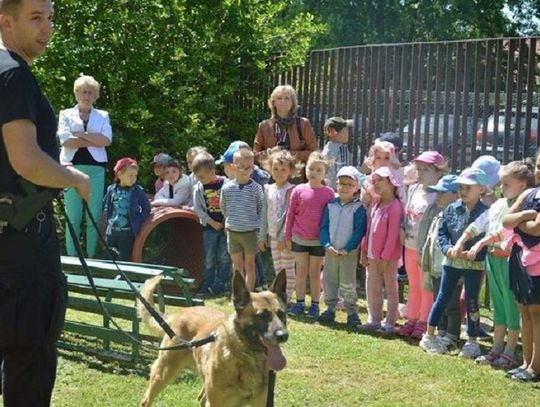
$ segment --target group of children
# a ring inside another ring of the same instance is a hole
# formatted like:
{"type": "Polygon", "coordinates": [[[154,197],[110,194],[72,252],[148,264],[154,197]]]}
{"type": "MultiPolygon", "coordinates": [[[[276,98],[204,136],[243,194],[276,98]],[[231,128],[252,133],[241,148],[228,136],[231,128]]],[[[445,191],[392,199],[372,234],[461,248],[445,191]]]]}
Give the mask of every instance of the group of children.
{"type": "MultiPolygon", "coordinates": [[[[226,289],[232,267],[243,272],[248,287],[253,291],[258,284],[261,252],[270,250],[275,272],[286,269],[289,315],[305,315],[322,323],[334,323],[338,305],[342,302],[347,313],[346,324],[353,329],[420,338],[420,347],[430,353],[443,353],[457,346],[463,317],[460,304],[463,291],[468,337],[460,352],[462,356],[509,371],[509,377],[525,381],[537,379],[540,372],[540,238],[540,194],[533,186],[540,181],[540,158],[535,166],[524,160],[502,166],[494,157],[484,156],[458,175],[448,174],[444,157],[436,151],[424,151],[405,168],[399,162],[400,138],[392,133],[384,133],[373,145],[360,170],[351,165],[348,143],[349,122],[335,116],[327,120],[324,130],[328,140],[324,150],[311,153],[305,165],[305,182],[298,184],[299,164],[288,150],[278,147],[272,149],[258,168],[252,149],[244,142],[234,141],[217,162],[203,147],[188,150],[187,160],[191,175],[184,175],[177,161],[162,153],[155,157],[156,193],[152,206],[173,205],[192,209],[198,216],[202,225],[205,257],[202,294],[222,294],[226,289]],[[482,356],[477,341],[480,334],[479,292],[486,269],[493,305],[494,331],[493,348],[482,356]],[[365,267],[368,320],[362,325],[358,313],[356,280],[358,263],[365,267]],[[400,327],[395,327],[400,314],[397,277],[398,269],[404,264],[409,283],[408,300],[403,313],[407,321],[400,327]],[[519,366],[514,355],[521,328],[524,363],[519,366]],[[517,277],[509,271],[509,257],[511,263],[521,265],[522,274],[517,277]],[[320,314],[319,301],[323,292],[326,309],[320,314]],[[216,164],[223,164],[225,176],[217,175],[216,164]],[[311,303],[305,305],[308,279],[311,303]],[[500,190],[502,198],[493,199],[500,190]]],[[[133,237],[151,209],[141,187],[135,185],[137,165],[134,160],[123,158],[115,166],[116,182],[108,190],[105,198],[107,214],[107,236],[111,244],[128,247],[127,235],[133,237]]]]}

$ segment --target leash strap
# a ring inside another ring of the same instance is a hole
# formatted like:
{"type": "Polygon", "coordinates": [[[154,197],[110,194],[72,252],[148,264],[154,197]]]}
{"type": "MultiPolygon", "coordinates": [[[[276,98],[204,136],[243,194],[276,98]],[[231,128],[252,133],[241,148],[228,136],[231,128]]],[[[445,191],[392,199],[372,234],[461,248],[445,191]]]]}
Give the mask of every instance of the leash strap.
{"type": "MultiPolygon", "coordinates": [[[[194,341],[187,341],[178,337],[175,339],[181,343],[177,345],[162,348],[146,345],[129,333],[123,330],[111,315],[103,304],[99,295],[92,275],[84,257],[80,244],[72,223],[68,216],[64,204],[59,198],[58,202],[62,210],[78,256],[83,270],[89,281],[91,289],[100,307],[103,312],[120,332],[134,342],[145,348],[155,350],[178,350],[200,346],[215,340],[217,336],[214,334],[200,340],[194,341]]],[[[118,265],[114,259],[114,255],[102,236],[95,220],[90,212],[86,201],[83,201],[83,206],[97,232],[100,239],[111,256],[113,264],[126,281],[138,300],[143,304],[148,311],[160,326],[172,340],[176,335],[172,329],[158,312],[145,300],[126,274],[118,265]]]]}

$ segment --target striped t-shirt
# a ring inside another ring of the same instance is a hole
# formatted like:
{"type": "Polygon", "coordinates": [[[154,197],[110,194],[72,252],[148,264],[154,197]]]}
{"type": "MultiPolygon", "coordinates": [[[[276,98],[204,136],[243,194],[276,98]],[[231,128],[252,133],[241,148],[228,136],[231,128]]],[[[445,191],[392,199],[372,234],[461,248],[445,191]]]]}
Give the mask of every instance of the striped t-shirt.
{"type": "Polygon", "coordinates": [[[221,190],[220,205],[225,221],[225,227],[231,231],[242,232],[258,230],[260,227],[262,213],[265,202],[263,188],[257,183],[250,179],[247,184],[240,184],[235,180],[231,180],[224,185],[221,190]]]}

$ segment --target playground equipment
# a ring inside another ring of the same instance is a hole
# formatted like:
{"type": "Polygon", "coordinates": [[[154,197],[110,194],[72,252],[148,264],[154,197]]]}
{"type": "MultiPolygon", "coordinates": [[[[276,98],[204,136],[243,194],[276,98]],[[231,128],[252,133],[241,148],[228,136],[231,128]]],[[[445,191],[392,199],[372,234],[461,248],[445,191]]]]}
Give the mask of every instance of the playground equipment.
{"type": "Polygon", "coordinates": [[[196,214],[187,210],[169,207],[161,207],[153,210],[151,216],[143,225],[134,242],[131,261],[139,263],[164,264],[177,267],[185,270],[190,278],[194,279],[197,285],[201,283],[204,264],[202,236],[202,227],[196,214]]]}

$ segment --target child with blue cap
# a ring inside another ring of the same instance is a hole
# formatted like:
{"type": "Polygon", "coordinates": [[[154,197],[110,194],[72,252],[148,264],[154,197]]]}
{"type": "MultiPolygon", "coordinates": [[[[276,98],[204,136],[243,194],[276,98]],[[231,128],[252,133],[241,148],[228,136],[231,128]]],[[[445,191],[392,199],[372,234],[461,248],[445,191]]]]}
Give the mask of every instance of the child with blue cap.
{"type": "MultiPolygon", "coordinates": [[[[440,287],[444,256],[438,243],[438,234],[444,208],[456,200],[458,191],[457,176],[453,174],[449,174],[442,177],[436,185],[428,187],[428,191],[436,193],[435,202],[428,206],[420,222],[418,234],[418,250],[422,253],[421,262],[423,274],[423,288],[433,292],[434,298],[438,294],[440,287]]],[[[420,342],[420,346],[427,351],[434,353],[444,353],[451,347],[456,346],[461,328],[461,317],[459,301],[462,285],[460,281],[438,325],[438,340],[429,348],[425,346],[425,342],[420,342]]]]}
{"type": "MultiPolygon", "coordinates": [[[[463,346],[459,356],[474,359],[480,355],[480,348],[476,340],[479,335],[480,319],[478,299],[482,278],[482,271],[485,266],[486,248],[479,251],[473,259],[469,259],[467,252],[457,245],[459,239],[466,228],[488,209],[480,200],[481,196],[485,193],[487,184],[487,175],[480,169],[468,168],[462,172],[456,181],[459,185],[459,199],[449,205],[444,209],[438,234],[438,243],[445,257],[443,261],[443,268],[439,293],[428,317],[428,328],[426,333],[422,338],[420,345],[424,350],[435,349],[438,345],[439,340],[435,333],[436,328],[440,321],[444,312],[448,305],[461,277],[463,277],[465,289],[465,299],[467,310],[467,330],[468,340],[463,346]]],[[[465,244],[464,249],[468,250],[477,242],[485,236],[483,232],[465,244]]]]}

